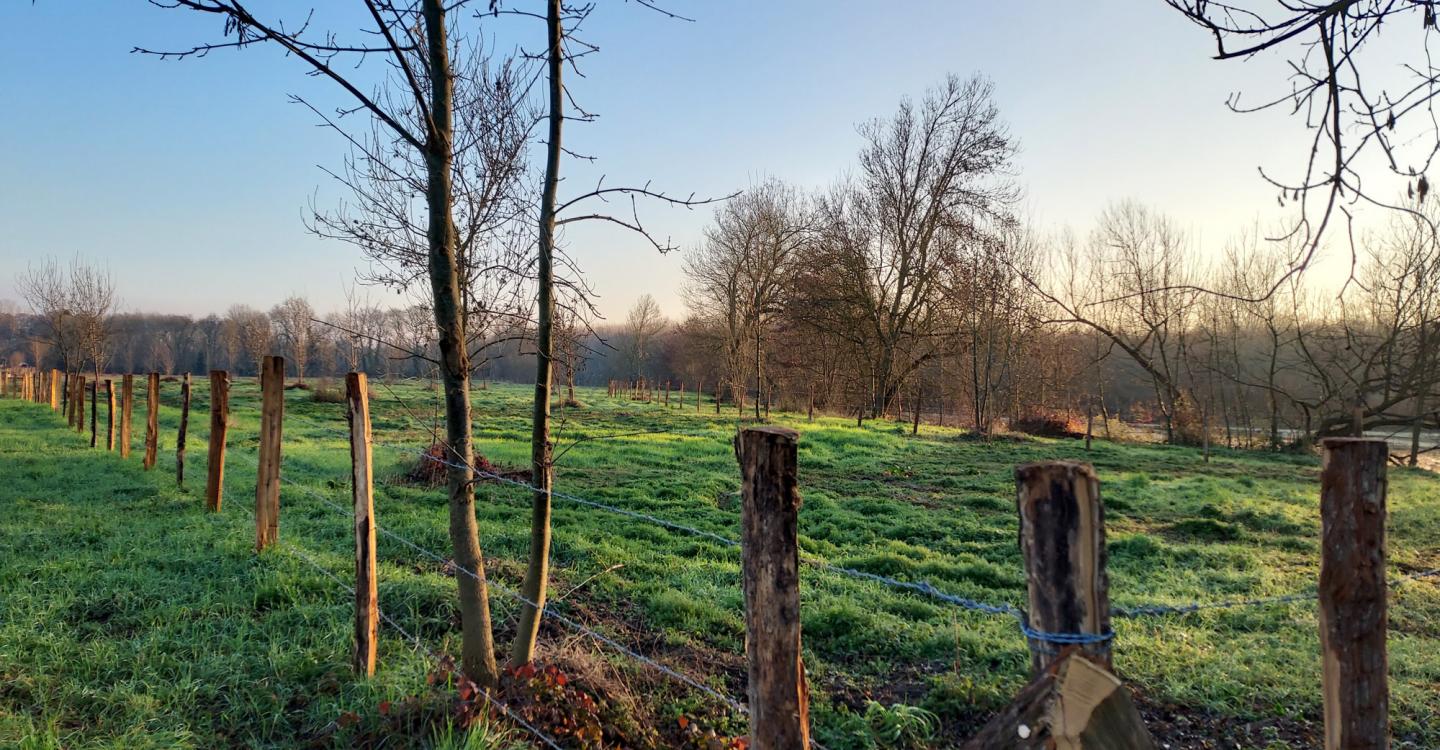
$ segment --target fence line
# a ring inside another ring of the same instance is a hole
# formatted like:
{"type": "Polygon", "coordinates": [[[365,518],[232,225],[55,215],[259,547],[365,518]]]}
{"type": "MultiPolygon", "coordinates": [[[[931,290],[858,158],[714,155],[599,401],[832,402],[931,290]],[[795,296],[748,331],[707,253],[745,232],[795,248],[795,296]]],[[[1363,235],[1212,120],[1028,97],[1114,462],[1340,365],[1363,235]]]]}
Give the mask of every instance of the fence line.
{"type": "MultiPolygon", "coordinates": [[[[476,690],[485,700],[545,744],[555,750],[564,750],[554,739],[527,721],[485,690],[476,690]]],[[[445,667],[448,659],[425,644],[419,637],[412,634],[377,606],[376,612],[380,618],[413,644],[417,649],[426,653],[439,667],[445,667]]],[[[286,540],[280,540],[279,546],[337,583],[354,597],[355,589],[338,576],[317,562],[296,545],[286,540]]]]}
{"type": "MultiPolygon", "coordinates": [[[[894,588],[906,589],[964,609],[990,614],[1020,616],[1024,613],[1020,608],[1008,603],[992,604],[947,593],[927,581],[909,581],[837,565],[815,558],[802,555],[800,561],[821,570],[894,588]]],[[[1168,615],[1181,615],[1212,609],[1241,608],[1314,600],[1319,596],[1314,591],[1290,594],[1213,602],[1194,602],[1181,605],[1145,604],[1129,607],[1115,606],[1110,609],[1113,615],[1127,619],[1168,615]]],[[[722,535],[648,514],[604,503],[551,489],[552,496],[565,500],[719,542],[728,546],[740,548],[740,542],[722,535]]],[[[465,468],[465,464],[436,457],[426,451],[393,444],[375,443],[380,447],[412,455],[453,468],[465,468]]],[[[494,481],[531,491],[538,489],[530,484],[470,465],[471,472],[494,481]]],[[[1416,580],[1440,576],[1440,568],[1391,578],[1391,586],[1406,580],[1416,580]]],[[[1089,634],[1041,634],[1061,639],[1069,635],[1085,636],[1089,634]]],[[[1022,623],[1022,632],[1029,628],[1022,623]]]]}
{"type": "MultiPolygon", "coordinates": [[[[504,595],[523,604],[539,609],[548,617],[653,669],[694,689],[701,691],[732,709],[743,714],[748,712],[747,707],[730,697],[694,679],[634,650],[615,640],[573,619],[558,613],[549,607],[540,608],[533,601],[497,582],[486,579],[483,583],[504,595]]],[[[431,559],[468,576],[477,581],[483,581],[477,573],[439,555],[384,527],[377,522],[375,526],[377,532],[431,559]]],[[[313,488],[286,478],[282,474],[281,483],[292,487],[344,515],[349,515],[353,511],[330,500],[313,488]]]]}

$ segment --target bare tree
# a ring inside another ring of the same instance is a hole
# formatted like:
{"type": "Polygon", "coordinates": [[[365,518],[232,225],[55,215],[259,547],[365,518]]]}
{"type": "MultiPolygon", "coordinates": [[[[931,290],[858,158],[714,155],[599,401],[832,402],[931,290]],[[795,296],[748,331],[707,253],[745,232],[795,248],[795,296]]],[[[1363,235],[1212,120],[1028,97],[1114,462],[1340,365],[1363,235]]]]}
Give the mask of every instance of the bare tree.
{"type": "Polygon", "coordinates": [[[28,266],[26,271],[17,278],[16,284],[19,292],[40,324],[39,338],[49,344],[60,358],[62,368],[69,374],[74,374],[82,364],[78,361],[76,322],[71,309],[71,291],[66,272],[55,258],[46,258],[39,266],[28,266]]]}
{"type": "Polygon", "coordinates": [[[946,334],[944,275],[955,263],[960,245],[976,242],[1009,220],[1007,209],[1017,192],[1005,176],[1016,148],[993,101],[993,85],[981,78],[962,79],[952,74],[917,105],[906,99],[892,119],[871,121],[860,128],[866,143],[861,152],[859,179],[841,184],[819,202],[822,235],[805,261],[805,272],[825,278],[805,286],[812,296],[797,303],[817,311],[817,324],[832,334],[850,338],[863,353],[868,371],[870,416],[879,417],[893,404],[907,378],[938,354],[946,334]]]}
{"type": "Polygon", "coordinates": [[[303,383],[309,359],[312,337],[312,328],[315,312],[306,300],[297,296],[291,296],[271,309],[270,318],[295,368],[298,382],[303,383]]]}
{"type": "MultiPolygon", "coordinates": [[[[1308,267],[1331,224],[1352,221],[1355,206],[1366,205],[1414,210],[1388,200],[1395,183],[1377,179],[1365,180],[1361,170],[1372,164],[1405,182],[1408,196],[1423,202],[1430,189],[1425,173],[1440,150],[1440,122],[1433,105],[1440,90],[1440,72],[1428,49],[1437,28],[1434,4],[1409,0],[1334,0],[1330,2],[1284,2],[1276,0],[1165,0],[1215,39],[1217,60],[1247,60],[1272,49],[1289,55],[1285,86],[1279,93],[1251,103],[1234,94],[1227,104],[1235,112],[1255,112],[1280,107],[1302,117],[1311,135],[1305,148],[1308,158],[1302,174],[1283,179],[1262,170],[1262,177],[1279,192],[1280,201],[1299,204],[1299,219],[1285,237],[1300,249],[1287,263],[1287,270],[1264,289],[1265,295],[1277,291],[1286,276],[1308,267]],[[1401,71],[1406,77],[1376,91],[1375,78],[1382,70],[1401,71]],[[1397,67],[1392,56],[1395,49],[1410,49],[1409,60],[1397,67]],[[1386,186],[1379,193],[1366,190],[1375,183],[1386,186]],[[1379,42],[1382,26],[1386,31],[1386,42],[1379,42]]],[[[1359,255],[1352,241],[1352,261],[1359,255]]]]}
{"type": "Polygon", "coordinates": [[[648,294],[643,294],[629,310],[623,327],[625,351],[627,367],[635,378],[649,377],[650,373],[647,367],[653,353],[655,338],[664,331],[668,324],[654,298],[648,294]]]}

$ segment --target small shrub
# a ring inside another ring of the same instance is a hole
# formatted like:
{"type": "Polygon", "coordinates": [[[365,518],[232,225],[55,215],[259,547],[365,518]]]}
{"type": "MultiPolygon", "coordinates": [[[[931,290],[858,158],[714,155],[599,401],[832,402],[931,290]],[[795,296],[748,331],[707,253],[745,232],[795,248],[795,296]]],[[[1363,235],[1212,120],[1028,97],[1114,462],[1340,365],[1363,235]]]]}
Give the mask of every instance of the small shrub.
{"type": "Polygon", "coordinates": [[[337,388],[322,387],[317,387],[310,391],[312,401],[316,403],[345,403],[345,394],[337,388]]]}
{"type": "Polygon", "coordinates": [[[1012,420],[1009,426],[1011,431],[1042,437],[1073,438],[1083,438],[1085,434],[1084,423],[1072,416],[1056,412],[1054,413],[1029,415],[1012,420]]]}

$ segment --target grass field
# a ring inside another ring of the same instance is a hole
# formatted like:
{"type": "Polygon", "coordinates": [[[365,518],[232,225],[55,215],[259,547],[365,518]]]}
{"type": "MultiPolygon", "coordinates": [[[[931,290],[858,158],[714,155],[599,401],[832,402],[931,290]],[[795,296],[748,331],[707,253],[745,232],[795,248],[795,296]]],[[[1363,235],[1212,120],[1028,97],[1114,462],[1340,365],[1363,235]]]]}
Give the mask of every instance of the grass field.
{"type": "MultiPolygon", "coordinates": [[[[174,487],[173,450],[179,385],[165,383],[162,460],[156,472],[95,450],[45,407],[0,400],[0,745],[31,748],[310,747],[526,748],[525,734],[496,719],[459,731],[445,686],[426,687],[433,661],[384,627],[377,677],[358,681],[348,672],[351,620],[349,595],[286,548],[252,553],[257,388],[250,381],[234,386],[225,507],[219,515],[203,511],[207,388],[197,383],[185,490],[174,487]]],[[[972,599],[1020,604],[1024,593],[1011,472],[1016,463],[1056,457],[1091,461],[1100,473],[1107,512],[1112,602],[1117,605],[1205,602],[1311,590],[1318,568],[1318,462],[1314,457],[1218,451],[1209,465],[1187,448],[1031,439],[976,440],[957,430],[926,427],[914,438],[905,426],[779,414],[776,420],[800,429],[801,531],[804,552],[832,563],[935,586],[972,599]]],[[[977,727],[1023,684],[1029,657],[1013,619],[957,610],[917,595],[808,568],[802,582],[804,632],[817,737],[830,749],[949,746],[977,727]]],[[[1320,713],[1318,641],[1313,601],[1116,622],[1115,667],[1137,690],[1151,728],[1174,747],[1312,748],[1320,713]]],[[[738,551],[727,545],[556,499],[554,552],[556,609],[729,694],[743,696],[743,626],[738,551]]],[[[558,429],[557,489],[735,538],[738,534],[738,474],[730,444],[736,414],[621,401],[587,389],[558,429]]],[[[542,631],[542,660],[562,666],[580,688],[600,692],[605,723],[634,746],[676,744],[681,715],[723,734],[743,734],[743,717],[553,623],[542,631]]],[[[430,437],[420,419],[433,413],[436,394],[420,384],[377,385],[373,403],[379,524],[442,556],[447,548],[444,492],[399,481],[430,437]]],[[[1440,748],[1440,579],[1399,582],[1392,591],[1390,649],[1392,710],[1397,748],[1440,748]]],[[[436,649],[459,653],[454,580],[442,566],[383,536],[379,542],[381,608],[436,649]]],[[[313,402],[307,391],[287,391],[284,477],[344,506],[349,501],[343,405],[313,402]]],[[[1390,575],[1440,567],[1440,477],[1414,470],[1390,469],[1390,575]]],[[[350,520],[292,484],[282,491],[281,538],[344,578],[353,570],[350,520]]],[[[513,589],[522,575],[530,512],[523,490],[482,484],[478,512],[491,580],[513,589]]],[[[477,449],[497,465],[519,467],[528,459],[528,387],[475,390],[477,449]]],[[[493,595],[503,644],[513,624],[513,601],[493,595]]]]}

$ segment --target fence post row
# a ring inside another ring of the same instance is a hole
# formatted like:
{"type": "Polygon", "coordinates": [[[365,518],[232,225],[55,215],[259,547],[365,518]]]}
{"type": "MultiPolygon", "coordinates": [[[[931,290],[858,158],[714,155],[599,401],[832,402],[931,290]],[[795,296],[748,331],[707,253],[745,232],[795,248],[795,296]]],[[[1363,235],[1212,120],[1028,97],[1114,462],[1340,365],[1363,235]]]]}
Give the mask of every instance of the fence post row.
{"type": "Polygon", "coordinates": [[[355,555],[355,646],[353,656],[353,666],[356,673],[369,676],[374,675],[378,632],[378,597],[376,571],[376,536],[373,501],[372,447],[368,401],[368,385],[365,373],[351,372],[346,378],[352,473],[352,495],[354,511],[355,555]]]}
{"type": "Polygon", "coordinates": [[[145,442],[145,451],[142,463],[144,470],[151,470],[155,465],[158,458],[158,412],[160,397],[160,378],[158,372],[152,372],[147,375],[147,418],[145,442]]]}
{"type": "Polygon", "coordinates": [[[176,479],[178,487],[183,488],[184,484],[184,472],[188,426],[191,397],[191,375],[187,372],[183,377],[181,395],[181,414],[177,432],[176,453],[176,479]]]}
{"type": "Polygon", "coordinates": [[[789,750],[809,746],[808,690],[802,658],[799,587],[798,514],[801,503],[797,479],[797,453],[798,433],[787,428],[769,426],[745,428],[736,438],[735,448],[742,475],[742,547],[751,748],[758,750],[789,750]]]}
{"type": "Polygon", "coordinates": [[[228,431],[228,396],[229,382],[227,372],[222,370],[212,370],[209,375],[210,383],[210,430],[208,451],[207,480],[205,493],[207,509],[213,512],[220,512],[223,496],[223,489],[226,435],[228,431]]]}
{"type": "Polygon", "coordinates": [[[256,550],[260,551],[278,541],[278,525],[280,490],[281,441],[282,437],[284,401],[284,358],[277,356],[265,356],[262,361],[260,376],[262,395],[260,438],[257,474],[255,515],[256,525],[256,550]]]}
{"type": "Polygon", "coordinates": [[[1384,439],[1333,438],[1323,441],[1324,455],[1321,477],[1322,554],[1319,582],[1319,619],[1323,669],[1324,750],[1383,750],[1389,747],[1389,735],[1386,637],[1387,601],[1385,533],[1388,445],[1384,439]]]}

